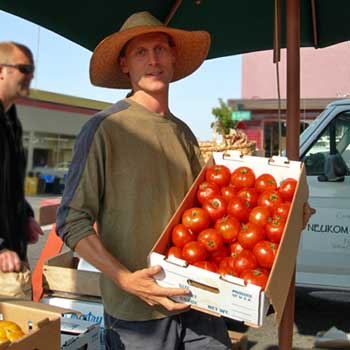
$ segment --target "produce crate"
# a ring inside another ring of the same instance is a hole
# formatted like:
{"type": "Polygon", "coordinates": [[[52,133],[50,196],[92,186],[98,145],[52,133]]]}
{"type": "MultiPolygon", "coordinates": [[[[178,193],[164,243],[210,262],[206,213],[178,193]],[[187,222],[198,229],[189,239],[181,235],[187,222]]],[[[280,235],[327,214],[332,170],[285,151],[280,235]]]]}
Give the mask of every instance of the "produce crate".
{"type": "Polygon", "coordinates": [[[274,307],[276,323],[280,322],[283,312],[295,266],[295,259],[297,254],[300,236],[302,229],[303,207],[308,197],[308,190],[305,171],[303,164],[297,161],[291,161],[283,157],[274,157],[270,159],[261,157],[243,156],[238,152],[231,151],[223,153],[213,153],[213,156],[202,170],[157,242],[149,254],[148,261],[150,266],[159,265],[163,266],[163,271],[156,276],[156,280],[161,286],[188,288],[192,295],[174,298],[176,300],[190,304],[194,308],[201,311],[242,321],[251,326],[261,326],[270,304],[274,307]],[[232,171],[241,166],[247,166],[254,170],[257,177],[264,173],[271,173],[279,183],[286,178],[295,178],[298,182],[291,206],[289,215],[274,263],[270,273],[268,282],[264,292],[260,287],[251,284],[245,285],[242,279],[227,275],[223,277],[218,274],[188,264],[183,260],[174,258],[168,260],[165,255],[169,246],[172,228],[181,221],[182,214],[185,210],[198,205],[196,194],[199,184],[204,181],[206,169],[214,164],[222,164],[226,166],[232,171]]]}
{"type": "Polygon", "coordinates": [[[60,321],[61,315],[72,310],[67,310],[60,308],[29,301],[12,300],[4,299],[0,299],[0,313],[2,316],[3,320],[13,321],[21,327],[25,335],[16,341],[12,342],[8,341],[0,343],[0,350],[6,349],[9,350],[15,349],[26,350],[47,350],[48,348],[51,350],[59,350],[60,348],[61,337],[60,332],[60,321]]]}
{"type": "Polygon", "coordinates": [[[43,267],[43,274],[48,285],[44,287],[51,291],[69,293],[80,296],[84,295],[88,296],[101,297],[100,285],[99,284],[100,272],[78,270],[77,267],[79,262],[79,258],[75,256],[73,252],[69,250],[54,257],[47,260],[43,267]]]}

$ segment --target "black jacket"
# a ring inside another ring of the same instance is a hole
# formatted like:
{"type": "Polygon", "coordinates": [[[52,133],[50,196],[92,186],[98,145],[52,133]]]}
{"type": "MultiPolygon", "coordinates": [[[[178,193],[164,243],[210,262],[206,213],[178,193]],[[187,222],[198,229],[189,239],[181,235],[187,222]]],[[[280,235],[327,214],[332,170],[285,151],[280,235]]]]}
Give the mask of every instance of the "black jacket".
{"type": "Polygon", "coordinates": [[[33,215],[31,208],[25,200],[24,193],[24,184],[26,163],[22,140],[22,128],[16,112],[15,106],[12,106],[6,114],[3,106],[0,100],[0,249],[6,248],[15,251],[23,261],[26,259],[27,244],[27,238],[25,226],[29,215],[33,215]]]}

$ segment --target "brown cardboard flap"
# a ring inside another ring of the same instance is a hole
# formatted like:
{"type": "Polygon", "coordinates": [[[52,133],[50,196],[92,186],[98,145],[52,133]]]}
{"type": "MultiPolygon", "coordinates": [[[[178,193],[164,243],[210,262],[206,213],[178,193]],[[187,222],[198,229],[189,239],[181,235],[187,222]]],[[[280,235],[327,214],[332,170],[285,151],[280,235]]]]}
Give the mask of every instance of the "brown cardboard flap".
{"type": "Polygon", "coordinates": [[[298,250],[300,238],[303,227],[303,208],[308,199],[308,187],[306,177],[305,167],[303,165],[302,168],[291,211],[289,218],[286,224],[286,230],[280,243],[277,257],[271,272],[272,277],[269,281],[265,292],[271,303],[275,311],[275,319],[277,323],[280,323],[288,294],[292,278],[295,268],[296,258],[298,250]]]}

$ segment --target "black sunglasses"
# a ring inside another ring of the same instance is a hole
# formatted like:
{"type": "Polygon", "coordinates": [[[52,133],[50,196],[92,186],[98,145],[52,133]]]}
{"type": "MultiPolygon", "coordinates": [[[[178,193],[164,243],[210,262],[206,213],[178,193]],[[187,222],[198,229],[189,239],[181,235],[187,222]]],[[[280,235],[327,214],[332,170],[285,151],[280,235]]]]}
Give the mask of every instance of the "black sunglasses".
{"type": "Polygon", "coordinates": [[[10,64],[0,63],[0,66],[8,67],[12,67],[17,69],[23,74],[31,74],[33,73],[35,68],[34,65],[28,64],[10,64]]]}

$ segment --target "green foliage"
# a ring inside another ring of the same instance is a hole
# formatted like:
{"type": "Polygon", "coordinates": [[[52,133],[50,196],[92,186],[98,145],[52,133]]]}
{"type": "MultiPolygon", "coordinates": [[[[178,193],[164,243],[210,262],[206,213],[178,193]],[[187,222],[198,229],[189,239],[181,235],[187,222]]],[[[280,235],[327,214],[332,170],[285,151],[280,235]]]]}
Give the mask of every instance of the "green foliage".
{"type": "Polygon", "coordinates": [[[215,117],[217,123],[213,123],[212,122],[211,127],[215,127],[216,124],[217,130],[218,132],[222,132],[225,134],[229,134],[229,130],[236,127],[237,121],[232,120],[232,113],[234,109],[230,107],[220,98],[218,99],[219,101],[220,107],[216,107],[212,109],[212,113],[215,117]]]}

